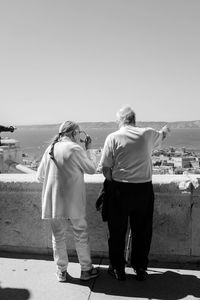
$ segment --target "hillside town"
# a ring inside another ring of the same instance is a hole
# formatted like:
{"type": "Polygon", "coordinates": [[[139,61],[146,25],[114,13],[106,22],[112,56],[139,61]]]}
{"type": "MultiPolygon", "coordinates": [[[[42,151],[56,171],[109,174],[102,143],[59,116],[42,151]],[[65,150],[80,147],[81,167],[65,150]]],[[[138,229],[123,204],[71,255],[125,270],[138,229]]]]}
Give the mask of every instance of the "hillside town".
{"type": "MultiPolygon", "coordinates": [[[[153,174],[183,174],[187,173],[194,174],[200,174],[200,151],[192,151],[185,148],[177,148],[171,147],[169,148],[163,148],[158,150],[154,150],[152,154],[152,160],[153,174]]],[[[25,169],[21,167],[22,170],[19,170],[19,166],[23,166],[31,170],[36,171],[41,160],[34,159],[27,154],[21,151],[17,141],[9,139],[7,140],[3,140],[4,144],[0,146],[1,161],[0,166],[0,173],[11,173],[16,172],[16,165],[19,173],[25,169]],[[15,167],[13,170],[13,166],[15,167]]],[[[92,151],[94,156],[96,157],[97,163],[100,161],[101,153],[101,149],[93,149],[92,151]]]]}
{"type": "MultiPolygon", "coordinates": [[[[169,147],[171,148],[163,148],[158,150],[154,150],[152,154],[152,160],[153,174],[183,174],[187,173],[194,174],[200,174],[200,151],[191,151],[184,148],[178,149],[180,148],[169,147]]],[[[97,161],[99,161],[101,156],[101,149],[96,149],[94,150],[93,150],[96,157],[97,161]]]]}
{"type": "MultiPolygon", "coordinates": [[[[196,153],[193,151],[188,150],[184,148],[178,149],[171,147],[170,148],[155,150],[153,151],[152,158],[153,174],[183,174],[185,173],[200,174],[200,152],[196,153]]],[[[36,171],[38,166],[39,161],[30,159],[23,154],[23,163],[30,168],[36,171]]],[[[93,149],[92,151],[98,163],[100,161],[101,153],[101,149],[93,149]]]]}
{"type": "Polygon", "coordinates": [[[173,147],[168,148],[170,149],[164,149],[154,150],[152,155],[153,173],[154,174],[183,174],[185,173],[200,174],[200,152],[192,151],[188,150],[185,148],[177,149],[173,147]]]}

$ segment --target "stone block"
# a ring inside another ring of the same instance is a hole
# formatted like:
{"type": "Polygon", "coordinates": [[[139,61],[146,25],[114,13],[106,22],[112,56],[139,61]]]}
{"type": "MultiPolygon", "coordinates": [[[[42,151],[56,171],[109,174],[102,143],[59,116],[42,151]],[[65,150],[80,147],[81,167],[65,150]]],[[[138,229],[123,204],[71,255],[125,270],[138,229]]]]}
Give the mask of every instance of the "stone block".
{"type": "Polygon", "coordinates": [[[196,188],[198,189],[193,189],[192,192],[193,195],[192,200],[193,200],[192,207],[191,219],[192,221],[192,230],[191,253],[194,256],[200,256],[200,187],[196,188]]]}
{"type": "Polygon", "coordinates": [[[107,239],[108,238],[107,223],[102,221],[101,213],[97,211],[95,206],[98,195],[102,188],[102,183],[88,183],[86,184],[87,206],[87,217],[89,234],[91,245],[91,250],[96,253],[106,253],[108,252],[107,239]]]}
{"type": "Polygon", "coordinates": [[[179,191],[179,194],[177,191],[173,194],[163,193],[155,193],[154,219],[153,226],[153,236],[151,250],[151,254],[172,255],[190,255],[191,241],[191,207],[190,203],[191,199],[190,193],[183,193],[179,191]]]}
{"type": "Polygon", "coordinates": [[[41,196],[39,184],[35,185],[30,183],[24,183],[8,182],[0,185],[0,247],[8,246],[12,246],[31,249],[32,248],[48,248],[47,239],[48,233],[48,229],[45,223],[41,221],[41,202],[40,200],[41,196]]]}

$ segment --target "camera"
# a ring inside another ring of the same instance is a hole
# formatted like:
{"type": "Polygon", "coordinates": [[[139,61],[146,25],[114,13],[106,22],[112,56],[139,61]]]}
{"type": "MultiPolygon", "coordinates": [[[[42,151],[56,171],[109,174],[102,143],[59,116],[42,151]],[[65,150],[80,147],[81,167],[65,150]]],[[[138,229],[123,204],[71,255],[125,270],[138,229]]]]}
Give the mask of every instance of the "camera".
{"type": "Polygon", "coordinates": [[[91,137],[84,131],[80,131],[80,141],[81,143],[85,143],[85,147],[87,148],[87,147],[92,141],[91,137]]]}

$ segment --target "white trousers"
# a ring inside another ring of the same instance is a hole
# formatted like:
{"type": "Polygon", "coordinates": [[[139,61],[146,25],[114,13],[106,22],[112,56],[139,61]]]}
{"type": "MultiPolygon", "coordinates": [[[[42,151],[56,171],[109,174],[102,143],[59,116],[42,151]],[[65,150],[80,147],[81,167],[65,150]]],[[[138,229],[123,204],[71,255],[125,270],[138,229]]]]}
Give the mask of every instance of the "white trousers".
{"type": "Polygon", "coordinates": [[[81,270],[85,271],[91,269],[92,266],[90,248],[89,243],[89,239],[87,229],[87,223],[84,217],[77,219],[69,219],[71,220],[63,219],[51,219],[50,224],[51,222],[52,236],[52,243],[54,260],[59,270],[63,271],[67,270],[68,262],[68,258],[66,240],[66,227],[68,222],[70,221],[74,237],[75,246],[78,257],[79,262],[81,266],[81,270]]]}

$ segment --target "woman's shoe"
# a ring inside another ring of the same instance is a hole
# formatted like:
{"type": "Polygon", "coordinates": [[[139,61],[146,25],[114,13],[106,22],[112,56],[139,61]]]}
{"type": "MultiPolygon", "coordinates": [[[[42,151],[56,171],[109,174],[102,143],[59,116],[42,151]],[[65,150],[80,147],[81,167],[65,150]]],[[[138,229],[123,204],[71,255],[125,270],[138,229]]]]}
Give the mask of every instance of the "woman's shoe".
{"type": "Polygon", "coordinates": [[[92,279],[98,277],[100,274],[99,270],[97,269],[99,268],[95,268],[93,267],[89,270],[85,271],[81,271],[81,275],[80,279],[84,281],[92,279]]]}
{"type": "Polygon", "coordinates": [[[66,282],[67,280],[67,276],[68,274],[66,270],[64,271],[57,270],[56,275],[57,278],[59,282],[66,282]]]}

